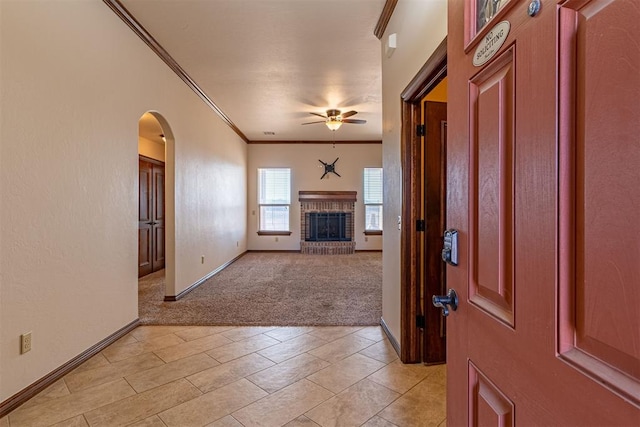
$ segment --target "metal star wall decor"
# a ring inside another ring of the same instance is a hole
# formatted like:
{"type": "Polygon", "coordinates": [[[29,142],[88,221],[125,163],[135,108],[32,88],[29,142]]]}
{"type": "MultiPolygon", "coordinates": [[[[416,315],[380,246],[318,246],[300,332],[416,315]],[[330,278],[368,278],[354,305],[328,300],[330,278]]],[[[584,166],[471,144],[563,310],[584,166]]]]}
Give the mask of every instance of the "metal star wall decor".
{"type": "Polygon", "coordinates": [[[342,177],[336,172],[335,167],[335,165],[339,158],[335,158],[337,159],[332,163],[326,163],[321,160],[318,161],[324,165],[324,172],[320,179],[323,179],[328,173],[332,173],[338,176],[338,177],[342,177]]]}

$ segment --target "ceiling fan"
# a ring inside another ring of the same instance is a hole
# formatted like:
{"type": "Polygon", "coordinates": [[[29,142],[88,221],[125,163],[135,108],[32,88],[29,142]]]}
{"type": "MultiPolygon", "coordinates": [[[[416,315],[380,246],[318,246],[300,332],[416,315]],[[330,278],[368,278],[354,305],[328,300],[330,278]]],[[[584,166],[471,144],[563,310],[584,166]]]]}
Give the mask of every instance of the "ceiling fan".
{"type": "Polygon", "coordinates": [[[321,117],[325,120],[302,123],[304,125],[319,123],[325,123],[330,130],[334,131],[339,129],[343,123],[356,124],[365,124],[367,120],[355,119],[347,119],[350,117],[358,113],[352,110],[341,114],[341,111],[336,109],[330,109],[326,111],[326,115],[321,114],[312,112],[310,114],[321,117]]]}

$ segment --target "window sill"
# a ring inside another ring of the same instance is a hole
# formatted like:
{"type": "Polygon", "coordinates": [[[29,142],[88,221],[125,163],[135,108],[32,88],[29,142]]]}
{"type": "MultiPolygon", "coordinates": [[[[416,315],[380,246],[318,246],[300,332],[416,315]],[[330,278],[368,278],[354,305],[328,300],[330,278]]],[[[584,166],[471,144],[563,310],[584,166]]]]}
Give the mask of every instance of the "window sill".
{"type": "Polygon", "coordinates": [[[258,231],[257,234],[261,236],[288,236],[292,234],[292,232],[290,231],[258,231]]]}
{"type": "Polygon", "coordinates": [[[383,231],[381,230],[367,230],[363,232],[365,233],[364,234],[368,236],[371,235],[383,235],[383,231]]]}

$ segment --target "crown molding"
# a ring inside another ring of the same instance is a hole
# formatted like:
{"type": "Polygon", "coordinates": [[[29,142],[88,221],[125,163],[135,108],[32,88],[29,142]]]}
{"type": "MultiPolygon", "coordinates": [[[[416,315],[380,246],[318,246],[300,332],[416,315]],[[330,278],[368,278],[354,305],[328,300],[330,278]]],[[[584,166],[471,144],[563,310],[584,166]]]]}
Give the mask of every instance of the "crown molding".
{"type": "Polygon", "coordinates": [[[375,36],[380,40],[383,36],[390,19],[392,15],[398,0],[386,0],[386,2],[381,13],[374,31],[375,36]]]}
{"type": "Polygon", "coordinates": [[[212,100],[187,73],[171,56],[118,0],[103,0],[103,2],[143,40],[149,47],[153,51],[188,85],[235,133],[248,144],[249,140],[221,109],[212,100]]]}

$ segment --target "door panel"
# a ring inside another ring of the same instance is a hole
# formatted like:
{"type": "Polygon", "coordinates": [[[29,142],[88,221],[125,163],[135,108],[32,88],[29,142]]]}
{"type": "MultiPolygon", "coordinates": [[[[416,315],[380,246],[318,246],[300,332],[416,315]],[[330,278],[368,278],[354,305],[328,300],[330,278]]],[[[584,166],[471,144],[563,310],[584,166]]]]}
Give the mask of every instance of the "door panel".
{"type": "Polygon", "coordinates": [[[143,160],[139,160],[139,214],[138,237],[138,277],[141,277],[152,272],[152,255],[152,221],[153,214],[152,195],[152,171],[151,164],[143,160]]]}
{"type": "Polygon", "coordinates": [[[530,1],[509,0],[475,37],[474,0],[448,2],[448,76],[449,82],[447,166],[447,227],[459,229],[459,265],[447,267],[447,285],[459,292],[459,308],[447,318],[448,425],[640,425],[640,383],[637,376],[640,327],[638,320],[639,235],[638,213],[640,207],[638,102],[639,38],[640,7],[633,0],[560,2],[543,0],[540,11],[532,17],[527,13],[530,1]],[[473,56],[480,43],[491,40],[492,28],[501,20],[510,22],[510,33],[496,55],[479,67],[473,66],[473,56]]]}
{"type": "Polygon", "coordinates": [[[155,164],[153,167],[154,197],[153,204],[153,253],[153,271],[157,271],[164,268],[165,258],[165,250],[164,239],[165,233],[164,224],[165,190],[164,185],[165,181],[164,170],[164,166],[155,164]]]}
{"type": "Polygon", "coordinates": [[[139,158],[139,215],[138,238],[138,278],[164,268],[165,259],[164,228],[164,164],[147,158],[139,158]]]}
{"type": "Polygon", "coordinates": [[[470,302],[509,325],[514,327],[514,287],[512,274],[513,258],[513,218],[512,214],[513,196],[513,153],[514,85],[514,49],[510,48],[489,66],[471,80],[470,89],[471,144],[470,157],[470,209],[469,238],[470,250],[473,255],[469,260],[471,279],[469,294],[470,302]]]}
{"type": "Polygon", "coordinates": [[[640,306],[640,225],[638,221],[640,176],[640,113],[640,49],[637,43],[640,38],[638,3],[592,1],[588,2],[569,2],[561,9],[560,46],[566,66],[561,68],[561,78],[568,89],[561,93],[560,108],[567,122],[574,124],[561,132],[562,164],[566,171],[561,177],[560,233],[562,248],[560,286],[562,298],[560,306],[560,352],[571,363],[587,374],[595,376],[622,395],[639,403],[638,386],[640,379],[640,318],[637,311],[640,306]]]}

